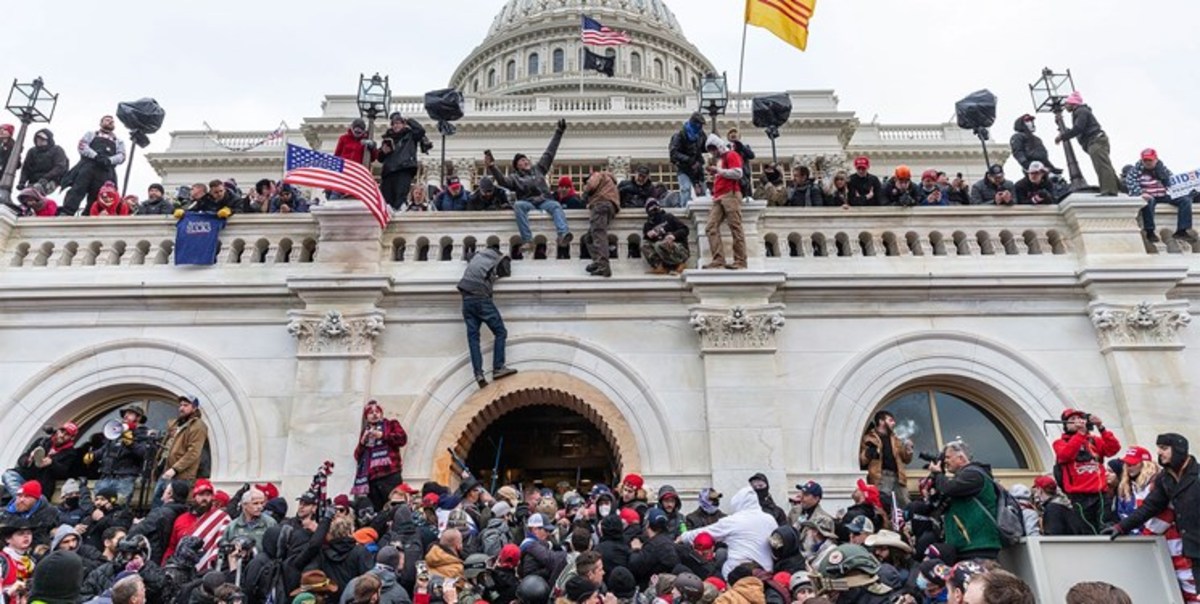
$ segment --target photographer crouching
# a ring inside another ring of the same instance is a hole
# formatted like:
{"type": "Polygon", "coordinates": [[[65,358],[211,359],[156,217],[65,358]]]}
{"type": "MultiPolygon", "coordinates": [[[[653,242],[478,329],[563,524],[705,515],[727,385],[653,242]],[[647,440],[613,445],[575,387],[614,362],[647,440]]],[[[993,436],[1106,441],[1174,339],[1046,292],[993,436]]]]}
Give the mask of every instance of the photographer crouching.
{"type": "Polygon", "coordinates": [[[1054,470],[1055,478],[1070,501],[1073,514],[1071,521],[1072,535],[1096,535],[1107,525],[1106,516],[1111,508],[1111,503],[1104,500],[1107,487],[1105,457],[1118,454],[1122,448],[1116,436],[1105,428],[1100,418],[1077,409],[1067,409],[1061,415],[1064,433],[1053,443],[1056,459],[1054,470]]]}
{"type": "Polygon", "coordinates": [[[930,462],[929,468],[934,480],[934,487],[939,495],[944,498],[944,510],[942,520],[946,542],[957,549],[960,559],[982,558],[995,560],[1002,546],[1001,536],[994,519],[997,515],[998,497],[990,466],[974,460],[969,446],[964,441],[953,441],[945,446],[942,455],[943,460],[930,462]]]}

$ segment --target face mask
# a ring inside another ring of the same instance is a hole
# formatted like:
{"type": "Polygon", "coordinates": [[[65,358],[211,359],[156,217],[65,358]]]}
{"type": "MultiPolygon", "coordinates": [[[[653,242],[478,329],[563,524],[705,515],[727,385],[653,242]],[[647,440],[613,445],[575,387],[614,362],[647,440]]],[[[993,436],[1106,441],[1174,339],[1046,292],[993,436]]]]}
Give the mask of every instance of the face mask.
{"type": "Polygon", "coordinates": [[[605,504],[598,506],[599,515],[602,517],[605,517],[609,515],[611,511],[611,505],[605,504]]]}
{"type": "Polygon", "coordinates": [[[922,575],[918,574],[916,581],[916,586],[918,589],[923,591],[928,589],[929,585],[928,580],[922,575]]]}
{"type": "Polygon", "coordinates": [[[1029,132],[1029,133],[1033,133],[1036,132],[1036,123],[1032,121],[1026,121],[1025,124],[1026,125],[1029,132]]]}

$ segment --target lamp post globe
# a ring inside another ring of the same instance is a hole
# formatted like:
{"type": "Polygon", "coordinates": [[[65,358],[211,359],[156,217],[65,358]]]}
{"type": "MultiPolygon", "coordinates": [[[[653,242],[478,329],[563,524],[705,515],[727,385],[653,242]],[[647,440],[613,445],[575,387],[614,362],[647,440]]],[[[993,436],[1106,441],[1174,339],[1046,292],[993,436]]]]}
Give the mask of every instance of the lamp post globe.
{"type": "MultiPolygon", "coordinates": [[[[1029,86],[1035,113],[1044,113],[1053,114],[1060,136],[1067,131],[1063,115],[1066,98],[1076,90],[1070,70],[1058,74],[1048,67],[1043,69],[1041,77],[1029,86]]],[[[1071,140],[1064,140],[1062,144],[1069,174],[1071,190],[1076,191],[1088,189],[1089,185],[1081,172],[1071,140]]]]}
{"type": "MultiPolygon", "coordinates": [[[[391,94],[388,77],[382,77],[377,73],[368,78],[361,73],[356,100],[360,117],[367,119],[367,140],[372,142],[375,129],[374,124],[377,117],[388,113],[391,100],[391,94]]],[[[369,147],[364,150],[363,164],[369,167],[371,163],[371,151],[369,147]]]]}
{"type": "Polygon", "coordinates": [[[705,75],[701,82],[699,90],[699,108],[708,114],[712,120],[712,132],[717,133],[717,116],[725,114],[729,99],[727,80],[725,73],[718,75],[713,72],[705,75]]]}

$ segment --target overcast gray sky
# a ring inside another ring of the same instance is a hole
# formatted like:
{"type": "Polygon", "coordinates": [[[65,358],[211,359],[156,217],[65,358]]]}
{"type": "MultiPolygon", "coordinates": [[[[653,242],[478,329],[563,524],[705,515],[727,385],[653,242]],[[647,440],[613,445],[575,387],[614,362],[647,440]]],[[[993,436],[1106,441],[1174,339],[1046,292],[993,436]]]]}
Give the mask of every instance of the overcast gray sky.
{"type": "MultiPolygon", "coordinates": [[[[150,151],[166,148],[169,130],[199,129],[205,120],[216,129],[273,129],[282,119],[295,128],[304,117],[318,115],[324,93],[353,93],[360,72],[389,74],[397,94],[416,94],[445,85],[456,65],[481,41],[504,0],[344,0],[338,1],[120,0],[98,3],[73,1],[23,3],[18,20],[9,19],[0,40],[0,82],[43,76],[49,89],[62,95],[52,128],[67,148],[121,101],[152,95],[168,111],[164,132],[154,136],[150,151]]],[[[1200,55],[1200,39],[1193,26],[1200,18],[1200,1],[1183,0],[819,0],[806,54],[794,50],[764,30],[750,28],[744,90],[759,92],[812,88],[837,90],[842,109],[855,111],[863,122],[912,123],[943,122],[951,116],[954,102],[974,90],[987,87],[1000,97],[999,115],[993,137],[1006,146],[1014,118],[1032,109],[1027,88],[1045,66],[1072,69],[1078,86],[1112,139],[1114,164],[1132,163],[1141,148],[1153,145],[1176,172],[1200,167],[1200,71],[1192,64],[1200,55]]],[[[667,0],[691,41],[736,82],[743,0],[667,0]]],[[[139,193],[156,178],[139,149],[131,188],[139,193]]],[[[1040,131],[1050,139],[1051,122],[1044,118],[1040,131]]]]}

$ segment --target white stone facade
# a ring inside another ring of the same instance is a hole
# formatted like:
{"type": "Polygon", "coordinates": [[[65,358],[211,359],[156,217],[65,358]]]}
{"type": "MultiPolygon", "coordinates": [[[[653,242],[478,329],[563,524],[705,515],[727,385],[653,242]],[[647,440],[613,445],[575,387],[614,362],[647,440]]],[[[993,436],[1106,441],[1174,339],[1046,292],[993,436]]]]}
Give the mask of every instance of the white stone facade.
{"type": "MultiPolygon", "coordinates": [[[[622,471],[640,471],[654,485],[669,483],[688,493],[708,484],[733,491],[754,471],[766,471],[780,498],[788,485],[815,478],[836,498],[846,496],[857,475],[857,438],[873,412],[896,393],[918,384],[946,385],[968,393],[1008,427],[1030,461],[1027,470],[1001,474],[1014,479],[1049,470],[1053,459],[1040,423],[1073,406],[1101,415],[1124,442],[1148,444],[1163,430],[1200,438],[1194,371],[1200,339],[1188,325],[1197,284],[1193,250],[1173,244],[1146,248],[1133,221],[1139,202],[1075,196],[1059,207],[860,208],[849,211],[746,207],[750,271],[689,271],[677,278],[646,275],[636,250],[643,216],[622,211],[612,229],[619,251],[611,281],[586,277],[578,245],[567,260],[517,260],[513,278],[498,285],[497,300],[509,327],[509,362],[522,373],[480,391],[472,379],[455,285],[470,247],[495,243],[507,248],[517,236],[514,221],[507,213],[404,215],[383,232],[353,200],[322,207],[309,216],[235,216],[223,233],[219,265],[205,268],[171,266],[174,221],[167,217],[18,219],[0,214],[0,422],[11,435],[32,435],[41,425],[82,417],[126,391],[193,392],[202,397],[218,483],[281,479],[288,493],[303,490],[321,459],[338,461],[335,487],[348,483],[361,405],[373,397],[409,429],[405,478],[449,477],[445,448],[467,445],[496,403],[533,390],[587,414],[616,449],[622,471]]],[[[693,228],[692,251],[706,253],[697,237],[707,213],[703,199],[682,215],[693,228]]],[[[27,442],[17,436],[0,444],[0,462],[11,463],[27,442]]],[[[553,235],[548,219],[533,220],[539,240],[553,235]]],[[[571,212],[572,230],[584,233],[586,213],[571,212]]]]}

